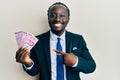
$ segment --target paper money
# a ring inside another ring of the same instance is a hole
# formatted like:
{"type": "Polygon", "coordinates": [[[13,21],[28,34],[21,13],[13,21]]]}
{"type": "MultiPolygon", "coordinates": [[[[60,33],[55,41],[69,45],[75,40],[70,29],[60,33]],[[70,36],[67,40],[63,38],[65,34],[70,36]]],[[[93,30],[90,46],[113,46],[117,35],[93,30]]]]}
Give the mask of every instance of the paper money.
{"type": "Polygon", "coordinates": [[[29,49],[30,50],[33,48],[38,41],[38,39],[32,34],[30,32],[18,31],[19,32],[15,32],[15,35],[18,46],[18,49],[22,47],[25,47],[29,49]]]}

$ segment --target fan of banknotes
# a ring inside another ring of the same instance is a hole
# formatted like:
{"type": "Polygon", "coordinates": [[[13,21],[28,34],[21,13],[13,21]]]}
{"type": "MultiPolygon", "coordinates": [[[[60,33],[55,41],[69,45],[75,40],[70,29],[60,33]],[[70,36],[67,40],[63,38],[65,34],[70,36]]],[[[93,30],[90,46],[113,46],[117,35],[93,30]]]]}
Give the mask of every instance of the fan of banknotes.
{"type": "Polygon", "coordinates": [[[15,32],[15,35],[18,46],[18,48],[25,47],[30,50],[34,47],[38,40],[34,35],[29,32],[21,31],[17,31],[19,32],[15,32]]]}

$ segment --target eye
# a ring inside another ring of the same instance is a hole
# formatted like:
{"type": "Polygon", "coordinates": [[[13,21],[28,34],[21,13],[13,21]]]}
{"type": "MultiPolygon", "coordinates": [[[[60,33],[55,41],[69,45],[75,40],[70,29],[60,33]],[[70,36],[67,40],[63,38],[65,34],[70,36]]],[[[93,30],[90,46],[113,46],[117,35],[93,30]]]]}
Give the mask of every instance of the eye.
{"type": "Polygon", "coordinates": [[[62,18],[66,16],[64,14],[60,14],[61,19],[62,18]]]}
{"type": "Polygon", "coordinates": [[[54,14],[50,14],[50,16],[48,17],[52,18],[56,18],[56,15],[54,14]]]}

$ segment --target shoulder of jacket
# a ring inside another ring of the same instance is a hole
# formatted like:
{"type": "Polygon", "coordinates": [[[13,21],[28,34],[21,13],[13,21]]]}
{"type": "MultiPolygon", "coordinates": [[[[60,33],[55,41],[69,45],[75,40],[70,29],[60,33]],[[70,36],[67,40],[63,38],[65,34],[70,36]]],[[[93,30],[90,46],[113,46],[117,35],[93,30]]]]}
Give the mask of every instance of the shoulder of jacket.
{"type": "Polygon", "coordinates": [[[73,37],[83,37],[81,36],[83,35],[72,32],[67,31],[67,33],[71,35],[73,37]]]}
{"type": "Polygon", "coordinates": [[[47,31],[47,32],[40,34],[35,37],[39,38],[48,37],[50,36],[50,31],[47,31]]]}

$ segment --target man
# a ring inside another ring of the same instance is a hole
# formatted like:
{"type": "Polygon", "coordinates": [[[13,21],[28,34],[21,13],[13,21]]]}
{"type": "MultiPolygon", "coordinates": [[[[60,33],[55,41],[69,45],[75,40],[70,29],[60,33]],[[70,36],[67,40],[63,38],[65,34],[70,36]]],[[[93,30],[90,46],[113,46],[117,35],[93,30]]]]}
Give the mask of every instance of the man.
{"type": "Polygon", "coordinates": [[[80,77],[79,72],[88,73],[90,73],[94,71],[96,67],[96,66],[95,62],[90,54],[85,42],[82,36],[77,34],[72,33],[65,30],[70,18],[69,19],[70,13],[68,7],[64,4],[60,2],[55,3],[49,7],[48,12],[48,20],[51,30],[43,34],[37,36],[37,37],[39,40],[32,50],[30,51],[25,48],[23,48],[19,49],[16,53],[16,61],[23,64],[23,67],[25,71],[29,74],[33,76],[39,73],[40,71],[40,80],[81,80],[80,77]]]}

